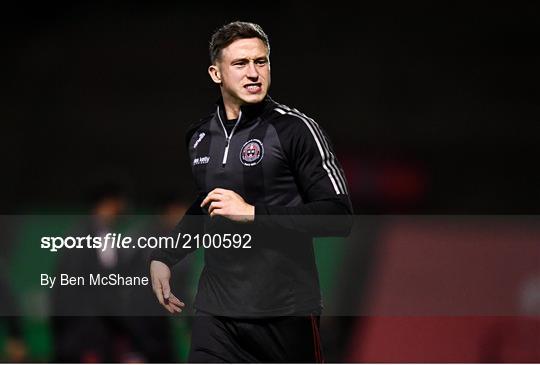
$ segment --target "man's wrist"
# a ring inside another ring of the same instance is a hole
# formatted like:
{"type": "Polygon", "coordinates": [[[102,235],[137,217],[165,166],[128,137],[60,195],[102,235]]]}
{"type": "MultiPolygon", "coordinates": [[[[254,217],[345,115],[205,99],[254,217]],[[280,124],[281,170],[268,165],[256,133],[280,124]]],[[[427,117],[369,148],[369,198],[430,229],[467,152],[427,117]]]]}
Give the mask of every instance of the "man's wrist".
{"type": "Polygon", "coordinates": [[[246,222],[251,223],[253,223],[255,219],[256,211],[255,206],[251,205],[248,204],[247,212],[246,217],[246,222]]]}
{"type": "Polygon", "coordinates": [[[170,257],[160,249],[158,248],[157,248],[152,250],[148,258],[148,264],[151,265],[152,261],[156,261],[160,262],[164,264],[170,268],[176,263],[176,261],[170,257]]]}

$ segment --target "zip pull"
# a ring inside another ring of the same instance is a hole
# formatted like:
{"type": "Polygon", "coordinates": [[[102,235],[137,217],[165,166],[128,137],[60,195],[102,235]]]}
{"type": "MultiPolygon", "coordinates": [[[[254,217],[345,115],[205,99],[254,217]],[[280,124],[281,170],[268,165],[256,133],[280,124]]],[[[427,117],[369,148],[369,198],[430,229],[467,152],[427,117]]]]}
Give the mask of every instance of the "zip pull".
{"type": "Polygon", "coordinates": [[[225,135],[226,139],[226,143],[223,160],[222,161],[222,167],[225,167],[227,160],[230,142],[231,139],[235,131],[238,126],[242,116],[242,112],[240,109],[239,114],[237,120],[230,134],[228,134],[225,125],[221,119],[220,113],[219,110],[219,104],[217,107],[217,114],[225,135]]]}
{"type": "Polygon", "coordinates": [[[227,137],[223,160],[222,162],[222,166],[223,168],[226,164],[229,150],[230,141],[230,137],[227,137]]]}

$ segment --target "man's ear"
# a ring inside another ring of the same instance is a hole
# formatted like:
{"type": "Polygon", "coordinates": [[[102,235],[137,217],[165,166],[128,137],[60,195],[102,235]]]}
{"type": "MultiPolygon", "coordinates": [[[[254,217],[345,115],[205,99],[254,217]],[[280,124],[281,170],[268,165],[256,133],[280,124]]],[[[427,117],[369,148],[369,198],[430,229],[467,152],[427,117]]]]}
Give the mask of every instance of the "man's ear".
{"type": "Polygon", "coordinates": [[[218,66],[214,65],[210,65],[208,69],[208,72],[214,83],[219,84],[221,84],[222,83],[221,78],[221,74],[219,70],[218,66]]]}

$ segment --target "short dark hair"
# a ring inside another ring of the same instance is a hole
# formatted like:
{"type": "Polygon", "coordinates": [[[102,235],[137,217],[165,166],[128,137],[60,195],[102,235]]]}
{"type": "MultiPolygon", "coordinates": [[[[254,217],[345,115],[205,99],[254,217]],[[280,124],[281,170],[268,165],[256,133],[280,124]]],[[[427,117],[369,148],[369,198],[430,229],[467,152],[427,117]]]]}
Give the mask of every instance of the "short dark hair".
{"type": "Polygon", "coordinates": [[[268,38],[260,25],[249,22],[236,21],[225,25],[216,30],[211,37],[209,49],[210,53],[210,60],[213,65],[220,56],[221,51],[237,39],[254,38],[259,38],[264,43],[268,50],[269,53],[270,47],[268,38]]]}

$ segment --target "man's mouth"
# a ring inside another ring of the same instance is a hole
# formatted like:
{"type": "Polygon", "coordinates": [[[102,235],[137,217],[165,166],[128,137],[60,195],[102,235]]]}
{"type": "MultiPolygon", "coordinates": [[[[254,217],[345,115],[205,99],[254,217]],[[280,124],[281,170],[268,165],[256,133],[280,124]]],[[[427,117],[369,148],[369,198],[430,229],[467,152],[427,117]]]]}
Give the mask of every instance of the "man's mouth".
{"type": "Polygon", "coordinates": [[[262,84],[260,83],[252,83],[244,85],[244,88],[246,88],[248,92],[253,94],[258,93],[262,90],[262,84]]]}

